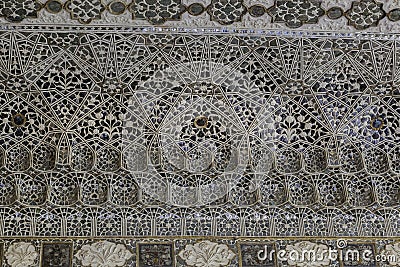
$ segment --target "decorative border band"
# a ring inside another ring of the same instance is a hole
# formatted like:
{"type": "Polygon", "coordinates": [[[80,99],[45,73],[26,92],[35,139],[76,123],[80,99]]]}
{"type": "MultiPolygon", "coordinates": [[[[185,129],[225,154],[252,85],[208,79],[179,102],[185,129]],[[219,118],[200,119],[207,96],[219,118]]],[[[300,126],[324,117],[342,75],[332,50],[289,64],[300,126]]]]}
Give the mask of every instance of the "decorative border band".
{"type": "Polygon", "coordinates": [[[67,32],[72,31],[82,33],[88,33],[92,32],[103,33],[109,33],[117,31],[121,34],[140,34],[138,33],[146,34],[178,34],[205,35],[223,34],[241,36],[247,35],[260,37],[265,36],[296,38],[309,37],[328,38],[351,38],[359,40],[400,40],[400,33],[391,33],[353,32],[341,32],[319,31],[305,31],[290,29],[286,30],[268,29],[231,28],[210,28],[206,27],[202,28],[178,27],[156,26],[124,26],[120,25],[104,26],[94,25],[96,26],[70,25],[53,25],[47,24],[34,25],[5,24],[0,26],[0,31],[41,32],[67,32]]]}
{"type": "Polygon", "coordinates": [[[159,0],[154,1],[146,0],[67,0],[49,0],[45,1],[37,0],[20,1],[16,0],[5,0],[0,6],[0,16],[10,23],[31,22],[37,20],[41,23],[48,21],[59,23],[104,24],[115,21],[119,24],[147,25],[172,25],[181,23],[198,27],[210,25],[217,26],[230,26],[237,27],[248,26],[248,21],[263,28],[265,23],[291,29],[312,25],[326,24],[327,28],[347,26],[356,31],[371,30],[378,27],[384,21],[387,32],[396,32],[397,23],[400,19],[400,7],[394,2],[390,4],[372,0],[347,1],[327,4],[323,1],[313,0],[280,0],[261,2],[246,0],[228,0],[223,2],[215,0],[201,1],[175,0],[171,1],[159,0]],[[109,20],[109,16],[114,18],[109,20]]]}
{"type": "Polygon", "coordinates": [[[24,239],[2,240],[0,244],[0,262],[5,266],[15,267],[20,266],[118,266],[156,267],[195,266],[201,267],[212,266],[248,267],[277,266],[398,266],[400,259],[399,238],[384,238],[380,239],[360,238],[287,238],[281,239],[271,238],[263,239],[253,238],[221,239],[212,237],[194,238],[175,238],[155,237],[143,239],[122,238],[98,239],[52,239],[48,238],[36,239],[24,239]],[[358,257],[359,261],[354,261],[354,257],[358,257]],[[307,254],[308,258],[300,257],[307,254]]]}

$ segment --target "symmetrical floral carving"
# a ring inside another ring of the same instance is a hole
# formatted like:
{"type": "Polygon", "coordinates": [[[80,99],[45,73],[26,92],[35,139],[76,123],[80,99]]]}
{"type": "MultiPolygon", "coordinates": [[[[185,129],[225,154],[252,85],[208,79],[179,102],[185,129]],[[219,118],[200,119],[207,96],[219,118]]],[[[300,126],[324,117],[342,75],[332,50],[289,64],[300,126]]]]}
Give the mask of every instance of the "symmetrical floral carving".
{"type": "Polygon", "coordinates": [[[174,0],[170,1],[158,0],[154,1],[146,0],[134,0],[130,7],[130,11],[132,12],[135,19],[145,19],[154,24],[162,24],[169,20],[179,20],[184,9],[183,4],[182,6],[181,0],[174,0]]]}
{"type": "Polygon", "coordinates": [[[243,4],[243,0],[222,0],[224,1],[216,0],[212,0],[212,1],[208,8],[208,12],[210,15],[212,20],[221,23],[219,24],[227,25],[231,24],[235,22],[241,21],[241,19],[246,10],[245,6],[243,4]]]}
{"type": "Polygon", "coordinates": [[[377,247],[387,257],[389,266],[400,266],[400,245],[394,236],[400,236],[400,101],[400,44],[397,35],[350,33],[366,31],[398,34],[400,27],[400,1],[363,0],[71,0],[0,0],[0,131],[0,258],[0,262],[10,267],[57,266],[118,267],[134,265],[133,248],[137,249],[137,266],[181,266],[209,267],[282,265],[278,259],[257,259],[259,250],[266,247],[298,252],[314,251],[316,259],[307,258],[289,259],[283,266],[341,266],[340,262],[327,260],[325,251],[335,241],[323,237],[341,236],[350,241],[370,240],[371,244],[348,246],[357,249],[377,247]],[[198,241],[205,236],[215,236],[216,241],[198,241]],[[298,236],[319,240],[299,242],[298,236]],[[245,239],[254,243],[246,247],[239,244],[245,239]]]}
{"type": "Polygon", "coordinates": [[[86,24],[91,22],[94,19],[100,19],[102,12],[106,9],[100,0],[69,0],[65,5],[73,20],[74,19],[79,20],[79,22],[86,24]]]}
{"type": "Polygon", "coordinates": [[[371,232],[371,224],[382,230],[371,233],[380,236],[398,233],[396,217],[399,199],[399,107],[394,78],[399,72],[397,66],[388,62],[397,62],[398,46],[396,39],[380,41],[351,37],[323,38],[303,36],[261,35],[244,36],[222,33],[209,36],[164,32],[118,34],[107,30],[99,32],[95,29],[88,34],[53,30],[13,31],[0,33],[0,142],[0,165],[3,169],[0,184],[0,231],[6,236],[47,235],[87,236],[136,235],[242,235],[339,235],[348,236],[371,232]],[[387,226],[379,228],[381,215],[383,208],[387,226]],[[338,227],[318,227],[314,220],[325,226],[332,220],[338,227]],[[357,226],[357,220],[365,222],[357,226]]]}
{"type": "Polygon", "coordinates": [[[288,27],[292,28],[296,28],[301,26],[306,23],[315,24],[318,22],[318,18],[324,14],[324,10],[319,6],[321,6],[321,2],[310,0],[277,0],[274,6],[268,10],[269,14],[273,17],[273,22],[285,23],[288,27]]]}
{"type": "Polygon", "coordinates": [[[36,0],[28,0],[24,1],[16,0],[5,0],[0,3],[0,17],[2,16],[6,18],[8,21],[13,22],[19,22],[25,19],[26,18],[33,17],[33,18],[37,17],[37,12],[40,10],[41,6],[36,0]]]}
{"type": "Polygon", "coordinates": [[[383,31],[396,32],[400,18],[399,4],[392,1],[387,3],[379,2],[375,0],[363,0],[339,2],[315,0],[276,0],[269,4],[251,1],[247,3],[242,0],[205,1],[190,1],[186,4],[180,0],[159,0],[109,1],[69,0],[64,3],[58,0],[48,0],[44,3],[36,0],[23,1],[19,0],[5,0],[0,5],[0,16],[11,22],[22,22],[20,21],[63,24],[67,23],[98,24],[126,24],[138,26],[167,24],[177,26],[204,27],[226,25],[234,25],[239,27],[262,28],[282,28],[281,23],[290,28],[297,28],[327,30],[335,31],[339,29],[349,31],[369,29],[375,28],[376,32],[383,31]],[[343,16],[347,18],[349,27],[344,24],[343,16]]]}
{"type": "Polygon", "coordinates": [[[231,260],[235,257],[235,253],[230,250],[228,246],[224,244],[220,244],[209,241],[203,241],[192,245],[186,245],[185,249],[179,252],[179,256],[185,261],[187,265],[191,266],[202,267],[219,267],[228,266],[231,260]]]}
{"type": "Polygon", "coordinates": [[[7,263],[12,267],[29,267],[34,265],[39,255],[35,248],[32,244],[24,242],[21,242],[17,243],[11,244],[5,254],[5,258],[7,259],[7,263]]]}
{"type": "Polygon", "coordinates": [[[356,28],[356,29],[361,30],[366,29],[372,26],[377,26],[379,21],[386,15],[383,9],[383,3],[378,3],[374,0],[362,0],[358,2],[354,1],[350,10],[346,12],[346,17],[348,18],[349,24],[356,28]]]}
{"type": "Polygon", "coordinates": [[[81,261],[83,266],[100,267],[111,267],[124,266],[127,262],[133,255],[125,246],[121,244],[117,244],[107,241],[100,241],[89,245],[84,245],[75,255],[76,258],[81,261]]]}

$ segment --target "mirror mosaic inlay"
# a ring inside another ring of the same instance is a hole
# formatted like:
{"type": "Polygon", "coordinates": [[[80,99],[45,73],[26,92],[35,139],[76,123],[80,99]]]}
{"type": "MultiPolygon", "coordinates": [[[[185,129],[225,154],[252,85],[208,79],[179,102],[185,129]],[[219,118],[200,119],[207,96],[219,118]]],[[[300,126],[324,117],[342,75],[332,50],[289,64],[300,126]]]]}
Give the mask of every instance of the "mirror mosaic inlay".
{"type": "Polygon", "coordinates": [[[14,267],[47,266],[67,267],[72,266],[110,267],[123,266],[156,267],[192,266],[201,267],[324,266],[400,266],[400,1],[382,2],[373,0],[343,1],[291,0],[112,0],[2,0],[0,7],[0,266],[14,267]]]}

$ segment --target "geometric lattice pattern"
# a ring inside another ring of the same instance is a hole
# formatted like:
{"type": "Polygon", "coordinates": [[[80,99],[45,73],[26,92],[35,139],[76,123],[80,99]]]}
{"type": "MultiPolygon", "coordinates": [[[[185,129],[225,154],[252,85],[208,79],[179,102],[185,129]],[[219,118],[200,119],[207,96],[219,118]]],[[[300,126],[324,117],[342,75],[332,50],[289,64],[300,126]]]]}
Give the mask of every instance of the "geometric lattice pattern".
{"type": "Polygon", "coordinates": [[[358,266],[400,266],[400,90],[400,2],[376,0],[44,0],[1,0],[0,5],[0,167],[0,267],[134,267],[175,267],[358,266]]]}
{"type": "Polygon", "coordinates": [[[0,194],[1,236],[104,236],[133,235],[304,236],[374,236],[399,235],[399,134],[399,45],[398,41],[348,38],[301,38],[222,35],[145,34],[29,32],[21,31],[0,33],[1,119],[1,160],[2,170],[0,194]]]}

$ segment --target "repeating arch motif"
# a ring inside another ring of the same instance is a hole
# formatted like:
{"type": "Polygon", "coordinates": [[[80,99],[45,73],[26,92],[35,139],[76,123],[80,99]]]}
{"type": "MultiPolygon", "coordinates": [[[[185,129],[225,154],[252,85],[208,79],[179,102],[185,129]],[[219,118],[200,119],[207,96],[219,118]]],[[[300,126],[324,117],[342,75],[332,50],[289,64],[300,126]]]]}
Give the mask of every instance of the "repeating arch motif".
{"type": "Polygon", "coordinates": [[[398,41],[379,38],[342,36],[318,38],[281,35],[198,34],[92,31],[69,34],[55,30],[0,32],[0,236],[102,236],[277,236],[373,236],[398,235],[399,185],[399,124],[400,110],[398,84],[400,69],[397,63],[400,45],[398,41]]]}

